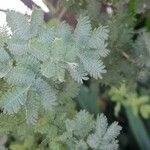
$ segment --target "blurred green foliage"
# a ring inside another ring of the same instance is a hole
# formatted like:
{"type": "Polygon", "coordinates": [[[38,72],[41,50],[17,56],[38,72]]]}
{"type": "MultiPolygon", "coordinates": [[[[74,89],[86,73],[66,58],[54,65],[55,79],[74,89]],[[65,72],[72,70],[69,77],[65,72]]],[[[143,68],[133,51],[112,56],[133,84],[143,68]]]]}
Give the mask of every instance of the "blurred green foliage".
{"type": "MultiPolygon", "coordinates": [[[[95,114],[99,113],[103,111],[107,114],[110,110],[108,108],[109,104],[113,110],[110,118],[114,119],[114,115],[121,122],[122,118],[126,117],[127,119],[123,125],[123,128],[128,128],[128,133],[127,138],[129,138],[128,142],[129,148],[126,144],[122,149],[134,149],[134,144],[137,144],[139,149],[144,150],[149,150],[150,144],[150,74],[150,26],[150,0],[79,0],[59,0],[57,4],[57,8],[65,8],[65,15],[71,14],[75,17],[81,14],[86,14],[90,16],[93,28],[98,26],[100,24],[109,26],[109,35],[108,48],[110,52],[109,56],[104,59],[107,69],[107,73],[103,77],[103,79],[96,82],[92,79],[88,85],[81,87],[80,93],[75,100],[78,110],[83,109],[95,114]],[[98,106],[98,99],[105,105],[104,110],[98,106]],[[129,145],[132,143],[130,134],[133,134],[133,136],[136,141],[133,145],[129,145]],[[103,96],[106,98],[103,103],[101,98],[103,96]]],[[[21,140],[16,136],[16,142],[11,142],[10,147],[11,150],[15,150],[19,149],[23,150],[28,149],[35,148],[39,139],[42,140],[42,136],[37,139],[35,135],[30,135],[21,140]]],[[[36,127],[42,131],[48,126],[44,124],[45,119],[44,117],[41,121],[44,125],[36,127]]],[[[0,126],[11,128],[9,124],[12,119],[4,118],[9,121],[7,125],[0,123],[0,126]]],[[[38,150],[42,150],[42,144],[45,145],[50,142],[46,139],[41,142],[41,146],[38,150]]],[[[1,89],[5,89],[6,84],[1,79],[0,84],[1,89]]],[[[56,150],[60,148],[63,150],[63,145],[57,144],[56,150]]],[[[54,14],[56,12],[55,7],[50,7],[54,14]]],[[[66,107],[65,109],[71,114],[71,108],[66,107]]],[[[55,132],[55,127],[51,130],[45,132],[55,132]]],[[[58,20],[54,16],[54,25],[58,20]]],[[[74,102],[72,102],[72,107],[75,108],[74,102]]],[[[66,17],[62,18],[69,22],[66,17]]],[[[51,2],[47,0],[48,6],[51,2]]],[[[73,22],[72,26],[76,26],[73,22]]]]}
{"type": "Polygon", "coordinates": [[[119,110],[117,109],[118,107],[118,105],[123,105],[125,107],[130,107],[134,115],[138,115],[140,114],[143,118],[148,119],[150,116],[150,97],[147,95],[137,96],[137,94],[135,93],[133,93],[129,91],[128,92],[126,87],[125,84],[126,83],[122,83],[120,87],[118,88],[114,87],[113,86],[109,92],[109,95],[112,101],[116,102],[115,113],[118,117],[119,110]]]}

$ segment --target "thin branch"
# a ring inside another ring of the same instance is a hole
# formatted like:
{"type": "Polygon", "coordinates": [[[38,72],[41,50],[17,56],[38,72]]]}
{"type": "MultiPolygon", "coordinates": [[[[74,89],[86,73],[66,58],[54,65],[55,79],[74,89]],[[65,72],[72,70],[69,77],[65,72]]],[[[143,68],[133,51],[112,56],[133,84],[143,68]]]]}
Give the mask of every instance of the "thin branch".
{"type": "MultiPolygon", "coordinates": [[[[39,6],[31,0],[20,0],[23,4],[24,2],[24,6],[25,5],[32,10],[33,7],[42,8],[39,6]]],[[[44,20],[47,22],[50,18],[50,14],[49,13],[45,13],[44,11],[44,20]]]]}
{"type": "Polygon", "coordinates": [[[62,18],[65,14],[67,10],[68,9],[64,8],[63,9],[60,13],[58,17],[60,21],[62,18]]]}
{"type": "Polygon", "coordinates": [[[40,8],[38,5],[31,0],[19,0],[24,3],[24,6],[25,4],[28,8],[32,9],[34,5],[35,6],[37,6],[35,7],[40,8]]]}
{"type": "Polygon", "coordinates": [[[135,60],[130,57],[127,53],[123,51],[122,54],[127,60],[135,64],[137,62],[135,60]]]}
{"type": "Polygon", "coordinates": [[[1,9],[0,10],[0,11],[6,13],[7,10],[1,9]]]}

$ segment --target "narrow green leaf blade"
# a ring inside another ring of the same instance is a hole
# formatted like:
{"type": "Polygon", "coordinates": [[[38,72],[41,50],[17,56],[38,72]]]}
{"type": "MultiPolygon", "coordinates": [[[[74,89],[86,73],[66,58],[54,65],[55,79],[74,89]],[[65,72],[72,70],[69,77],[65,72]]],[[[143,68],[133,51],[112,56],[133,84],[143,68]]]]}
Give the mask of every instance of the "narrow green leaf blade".
{"type": "Polygon", "coordinates": [[[149,150],[150,146],[150,138],[142,121],[139,117],[134,115],[129,107],[126,107],[126,111],[128,120],[129,122],[130,128],[131,128],[136,140],[139,145],[139,146],[141,149],[142,150],[149,150]]]}

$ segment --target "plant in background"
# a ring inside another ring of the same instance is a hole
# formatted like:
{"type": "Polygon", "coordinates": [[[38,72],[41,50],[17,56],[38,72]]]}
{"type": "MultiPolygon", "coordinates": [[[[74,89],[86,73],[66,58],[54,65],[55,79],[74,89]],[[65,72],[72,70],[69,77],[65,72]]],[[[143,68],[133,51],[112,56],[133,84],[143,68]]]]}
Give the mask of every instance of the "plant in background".
{"type": "MultiPolygon", "coordinates": [[[[6,12],[7,16],[6,18],[8,27],[11,29],[8,33],[5,27],[0,30],[0,74],[2,85],[6,88],[0,92],[0,105],[1,109],[0,120],[0,134],[16,133],[22,137],[26,137],[31,135],[32,138],[38,134],[42,135],[38,138],[43,141],[41,145],[41,149],[48,148],[52,150],[57,149],[69,149],[76,150],[92,148],[96,150],[100,149],[105,150],[109,149],[116,150],[118,147],[118,142],[116,139],[120,132],[121,128],[117,123],[113,123],[109,128],[107,122],[106,117],[102,115],[98,115],[96,120],[87,112],[83,110],[77,113],[73,99],[78,93],[80,85],[91,76],[96,79],[102,78],[102,74],[106,72],[102,59],[108,55],[109,51],[107,48],[108,30],[106,26],[100,26],[92,31],[92,29],[89,17],[80,15],[78,22],[74,30],[67,24],[64,22],[59,22],[55,25],[43,23],[43,12],[39,9],[34,9],[31,16],[23,15],[17,12],[11,11],[6,12]],[[92,141],[94,137],[96,140],[92,141]]],[[[26,148],[26,143],[23,147],[26,148]]]]}
{"type": "Polygon", "coordinates": [[[143,94],[139,95],[135,92],[133,92],[129,89],[127,88],[126,83],[127,82],[123,82],[119,88],[113,87],[110,89],[109,94],[110,97],[112,101],[113,101],[116,103],[115,110],[115,114],[118,118],[119,117],[121,113],[120,112],[121,108],[123,107],[125,111],[129,126],[132,131],[132,133],[139,146],[140,149],[142,150],[149,149],[149,142],[150,138],[149,137],[149,133],[144,123],[144,122],[149,120],[150,116],[150,98],[148,94],[143,94]],[[142,144],[145,143],[145,145],[142,144]]]}
{"type": "Polygon", "coordinates": [[[118,115],[118,114],[121,108],[121,105],[125,107],[130,107],[132,111],[135,115],[139,115],[140,114],[143,118],[148,119],[150,116],[150,108],[149,99],[150,97],[148,96],[142,95],[144,96],[139,96],[134,93],[131,93],[127,90],[125,82],[124,84],[123,82],[119,88],[114,87],[113,86],[109,92],[109,96],[110,96],[112,101],[116,102],[115,113],[117,117],[118,115]]]}

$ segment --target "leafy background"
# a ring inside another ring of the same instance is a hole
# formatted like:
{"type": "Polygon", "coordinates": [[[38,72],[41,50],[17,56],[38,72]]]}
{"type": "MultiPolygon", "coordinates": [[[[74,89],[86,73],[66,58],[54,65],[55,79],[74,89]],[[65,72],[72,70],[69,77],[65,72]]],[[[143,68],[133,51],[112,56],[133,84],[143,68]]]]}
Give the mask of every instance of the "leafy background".
{"type": "MultiPolygon", "coordinates": [[[[53,19],[53,23],[57,22],[57,18],[64,20],[74,27],[75,27],[77,22],[76,19],[80,14],[86,14],[90,16],[93,28],[98,26],[99,24],[108,26],[110,35],[108,48],[110,52],[109,56],[103,60],[105,63],[107,68],[107,72],[102,79],[98,81],[91,79],[82,86],[79,94],[75,100],[78,110],[85,109],[92,113],[97,114],[101,112],[104,112],[111,123],[116,119],[123,128],[119,139],[120,149],[125,150],[135,149],[146,150],[150,148],[150,82],[150,32],[150,0],[74,0],[46,0],[44,1],[50,10],[50,13],[45,13],[45,21],[50,24],[53,19]]],[[[26,138],[24,142],[20,141],[13,137],[7,137],[3,136],[1,140],[1,144],[4,149],[4,144],[7,140],[7,144],[12,143],[16,143],[23,145],[26,147],[34,147],[34,138],[30,136],[26,138]]],[[[30,8],[34,7],[35,4],[29,0],[20,0],[30,8]]],[[[5,84],[0,84],[0,89],[5,90],[5,84]]],[[[12,145],[13,150],[13,144],[12,145]]]]}

